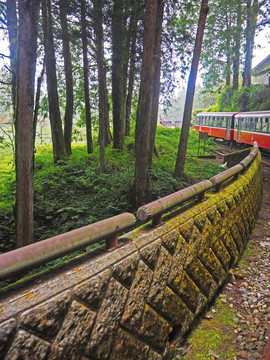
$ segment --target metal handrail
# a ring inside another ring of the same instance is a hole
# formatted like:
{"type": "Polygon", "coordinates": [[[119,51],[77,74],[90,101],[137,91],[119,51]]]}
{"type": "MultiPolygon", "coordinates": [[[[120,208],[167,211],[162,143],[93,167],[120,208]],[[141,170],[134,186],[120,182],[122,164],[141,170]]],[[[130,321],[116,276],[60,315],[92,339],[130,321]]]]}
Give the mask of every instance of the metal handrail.
{"type": "MultiPolygon", "coordinates": [[[[122,232],[131,228],[136,224],[136,219],[134,215],[130,213],[124,213],[72,231],[14,250],[0,255],[0,281],[7,279],[19,273],[29,269],[46,263],[55,259],[106,239],[107,248],[115,248],[117,245],[117,235],[122,232]]],[[[218,192],[222,183],[234,176],[235,177],[246,169],[257,155],[258,151],[258,145],[254,141],[254,150],[244,159],[238,164],[207,180],[205,180],[143,206],[138,209],[136,215],[138,220],[143,221],[151,219],[153,226],[159,225],[162,221],[162,214],[167,211],[197,196],[199,201],[203,200],[205,192],[215,187],[218,192]]]]}
{"type": "Polygon", "coordinates": [[[154,218],[154,225],[161,223],[160,215],[174,207],[194,197],[194,196],[198,196],[213,187],[212,183],[208,180],[204,180],[204,181],[188,187],[179,191],[154,201],[148,204],[144,205],[137,210],[136,217],[141,221],[148,220],[154,218]]]}
{"type": "Polygon", "coordinates": [[[215,187],[216,191],[219,191],[221,188],[221,184],[233,177],[237,178],[239,174],[243,172],[253,160],[257,156],[258,150],[258,146],[257,142],[254,142],[254,150],[244,159],[238,164],[209,179],[196,184],[186,188],[162,198],[149,203],[142,206],[137,210],[136,216],[138,220],[143,221],[152,219],[152,225],[155,226],[161,224],[162,220],[162,215],[164,212],[182,204],[186,201],[191,199],[197,196],[199,201],[203,201],[205,192],[215,187]]]}
{"type": "Polygon", "coordinates": [[[117,246],[117,235],[122,232],[130,228],[136,223],[136,219],[134,215],[129,213],[124,213],[86,226],[33,244],[28,245],[0,255],[0,280],[4,280],[24,271],[46,263],[50,261],[73,252],[77,250],[85,248],[90,245],[106,239],[108,248],[113,248],[117,246]]]}

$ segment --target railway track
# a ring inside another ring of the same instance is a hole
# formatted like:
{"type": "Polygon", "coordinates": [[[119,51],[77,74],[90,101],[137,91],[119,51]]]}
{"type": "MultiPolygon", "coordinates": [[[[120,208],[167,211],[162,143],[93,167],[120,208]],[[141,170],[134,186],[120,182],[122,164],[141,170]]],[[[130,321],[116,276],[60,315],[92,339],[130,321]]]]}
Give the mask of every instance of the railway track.
{"type": "MultiPolygon", "coordinates": [[[[220,149],[218,150],[212,150],[212,153],[222,158],[225,154],[231,153],[236,151],[239,150],[239,146],[233,144],[231,148],[230,145],[225,143],[226,142],[218,142],[218,144],[220,147],[220,149]]],[[[270,168],[270,153],[266,151],[262,150],[261,151],[262,159],[262,163],[264,167],[270,168]]]]}
{"type": "Polygon", "coordinates": [[[270,153],[268,152],[263,151],[261,152],[262,156],[262,162],[263,166],[265,166],[269,168],[270,168],[270,153]]]}

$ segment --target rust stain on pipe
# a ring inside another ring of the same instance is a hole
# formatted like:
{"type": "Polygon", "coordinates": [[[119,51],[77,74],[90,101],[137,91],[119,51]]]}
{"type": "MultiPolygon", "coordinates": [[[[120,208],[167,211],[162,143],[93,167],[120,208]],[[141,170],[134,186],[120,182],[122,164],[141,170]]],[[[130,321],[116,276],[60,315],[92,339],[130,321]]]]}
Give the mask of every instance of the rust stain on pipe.
{"type": "MultiPolygon", "coordinates": [[[[136,223],[136,219],[134,215],[129,213],[124,213],[72,231],[14,250],[4,254],[0,255],[0,280],[6,279],[22,271],[29,269],[60,257],[98,242],[104,239],[108,239],[117,236],[117,233],[128,229],[136,223]]],[[[115,239],[112,243],[113,247],[116,243],[115,239]]]]}

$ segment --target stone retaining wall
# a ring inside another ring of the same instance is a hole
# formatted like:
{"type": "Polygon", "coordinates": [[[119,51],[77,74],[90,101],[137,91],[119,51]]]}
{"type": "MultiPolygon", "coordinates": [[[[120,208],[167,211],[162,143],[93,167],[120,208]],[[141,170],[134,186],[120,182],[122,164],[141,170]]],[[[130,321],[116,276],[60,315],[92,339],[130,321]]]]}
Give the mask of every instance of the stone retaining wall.
{"type": "Polygon", "coordinates": [[[248,156],[253,148],[247,148],[245,149],[240,150],[230,153],[224,154],[224,159],[223,163],[227,163],[227,167],[229,168],[239,163],[247,156],[248,156]]]}
{"type": "Polygon", "coordinates": [[[172,343],[175,336],[184,335],[191,327],[195,319],[213,298],[224,282],[229,269],[238,261],[256,221],[262,195],[262,184],[260,156],[256,157],[250,168],[233,183],[218,193],[207,194],[205,201],[173,217],[154,230],[146,225],[125,235],[122,246],[111,252],[104,252],[89,260],[60,274],[35,279],[29,284],[3,295],[0,304],[0,359],[76,359],[109,360],[169,359],[173,349],[172,343]]]}

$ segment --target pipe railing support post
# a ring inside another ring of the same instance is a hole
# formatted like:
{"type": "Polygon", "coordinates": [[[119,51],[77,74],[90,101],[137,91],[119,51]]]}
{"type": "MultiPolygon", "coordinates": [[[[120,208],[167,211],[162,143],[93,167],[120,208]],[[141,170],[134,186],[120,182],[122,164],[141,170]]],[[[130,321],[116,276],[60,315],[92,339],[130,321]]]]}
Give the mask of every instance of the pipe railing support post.
{"type": "Polygon", "coordinates": [[[162,221],[162,214],[159,214],[155,215],[152,219],[152,227],[155,227],[161,225],[162,221]]]}

